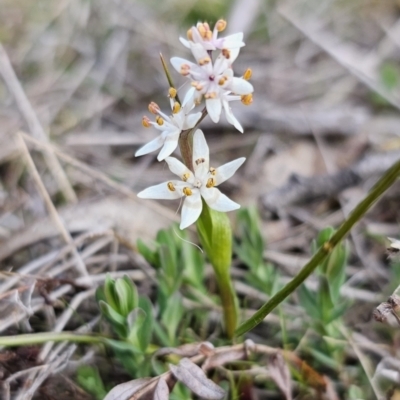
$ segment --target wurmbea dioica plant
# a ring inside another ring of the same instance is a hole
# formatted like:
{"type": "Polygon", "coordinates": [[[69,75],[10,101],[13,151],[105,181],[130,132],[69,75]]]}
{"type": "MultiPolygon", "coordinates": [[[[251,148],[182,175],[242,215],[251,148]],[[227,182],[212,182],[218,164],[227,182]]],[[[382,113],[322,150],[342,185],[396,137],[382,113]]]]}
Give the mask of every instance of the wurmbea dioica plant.
{"type": "Polygon", "coordinates": [[[226,29],[225,20],[218,20],[212,32],[208,23],[199,23],[188,31],[188,40],[181,38],[181,42],[190,49],[197,63],[178,57],[171,58],[171,64],[182,75],[190,80],[190,87],[181,103],[177,92],[163,60],[164,69],[170,84],[169,94],[172,115],[168,116],[162,112],[159,106],[153,102],[149,104],[149,111],[156,116],[154,122],[147,116],[143,117],[142,124],[146,127],[154,126],[161,134],[136,152],[136,156],[147,154],[161,148],[157,158],[166,161],[172,173],[178,176],[180,180],[172,180],[147,188],[137,195],[142,198],[155,199],[183,199],[180,229],[184,229],[196,222],[200,240],[214,268],[224,311],[225,328],[228,336],[232,337],[237,324],[236,298],[231,283],[229,274],[232,250],[232,234],[228,217],[222,213],[238,209],[240,205],[231,200],[216,187],[231,177],[246,159],[242,157],[227,163],[218,168],[210,167],[209,156],[209,149],[202,131],[196,128],[204,117],[208,114],[213,122],[218,123],[223,109],[228,122],[242,133],[243,129],[231,110],[230,102],[239,100],[246,105],[252,104],[253,87],[248,81],[251,76],[251,69],[246,70],[242,78],[234,76],[232,66],[239,54],[240,48],[244,46],[242,32],[222,38],[218,38],[218,33],[226,29]],[[169,157],[179,145],[184,163],[173,157],[169,157]],[[205,99],[205,109],[201,112],[191,112],[198,105],[205,99]]]}

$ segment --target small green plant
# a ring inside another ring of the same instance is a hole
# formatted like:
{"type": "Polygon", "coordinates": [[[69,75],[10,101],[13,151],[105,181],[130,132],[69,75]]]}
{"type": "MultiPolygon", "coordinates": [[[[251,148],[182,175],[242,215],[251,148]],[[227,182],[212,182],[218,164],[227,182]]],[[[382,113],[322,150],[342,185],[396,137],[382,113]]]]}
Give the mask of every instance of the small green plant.
{"type": "Polygon", "coordinates": [[[103,400],[107,393],[107,391],[104,386],[103,382],[97,369],[97,368],[91,366],[83,365],[78,368],[77,373],[77,381],[81,387],[89,393],[93,395],[96,400],[103,400]]]}

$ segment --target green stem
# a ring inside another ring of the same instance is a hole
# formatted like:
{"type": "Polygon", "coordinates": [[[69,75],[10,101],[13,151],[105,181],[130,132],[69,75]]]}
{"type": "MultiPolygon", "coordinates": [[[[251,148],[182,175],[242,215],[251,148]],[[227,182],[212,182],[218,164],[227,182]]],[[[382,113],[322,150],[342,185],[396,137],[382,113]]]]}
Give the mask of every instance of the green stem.
{"type": "Polygon", "coordinates": [[[237,328],[235,334],[239,336],[244,334],[262,322],[266,316],[286,298],[298,288],[306,279],[326,258],[330,253],[341,241],[349,232],[352,228],[374,204],[379,198],[385,192],[392,186],[400,174],[400,160],[391,167],[385,173],[372,189],[368,195],[360,202],[332,237],[322,245],[310,260],[290,282],[277,293],[267,302],[251,317],[237,328]]]}
{"type": "Polygon", "coordinates": [[[9,336],[4,336],[0,337],[0,346],[10,347],[27,345],[38,344],[46,343],[50,341],[56,342],[65,341],[69,341],[79,343],[88,343],[92,344],[97,343],[106,343],[106,338],[100,336],[79,334],[71,332],[46,332],[42,333],[30,334],[25,334],[9,336]]]}

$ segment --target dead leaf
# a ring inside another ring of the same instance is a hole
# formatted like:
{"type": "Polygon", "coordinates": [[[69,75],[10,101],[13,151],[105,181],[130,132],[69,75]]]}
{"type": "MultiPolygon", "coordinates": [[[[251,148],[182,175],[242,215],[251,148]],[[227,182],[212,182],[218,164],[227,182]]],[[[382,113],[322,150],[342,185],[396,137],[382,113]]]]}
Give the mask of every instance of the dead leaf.
{"type": "Polygon", "coordinates": [[[272,356],[269,364],[268,369],[271,377],[281,391],[285,396],[286,400],[292,400],[291,377],[289,369],[285,360],[281,354],[277,353],[276,355],[272,356]]]}
{"type": "Polygon", "coordinates": [[[103,400],[127,400],[151,380],[151,378],[140,378],[123,383],[114,387],[107,395],[103,400]]]}
{"type": "Polygon", "coordinates": [[[170,370],[177,379],[188,387],[192,392],[205,399],[222,399],[225,395],[225,391],[206,376],[202,369],[187,358],[182,358],[177,366],[170,364],[170,370]]]}
{"type": "Polygon", "coordinates": [[[159,379],[155,390],[153,399],[156,400],[168,400],[169,398],[169,389],[165,379],[164,379],[160,377],[159,379]]]}

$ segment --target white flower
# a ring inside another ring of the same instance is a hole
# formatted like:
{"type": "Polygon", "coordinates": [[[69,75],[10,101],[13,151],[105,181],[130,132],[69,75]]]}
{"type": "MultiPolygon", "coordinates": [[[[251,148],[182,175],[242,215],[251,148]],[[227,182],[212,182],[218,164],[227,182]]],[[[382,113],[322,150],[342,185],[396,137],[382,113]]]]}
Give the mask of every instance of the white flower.
{"type": "Polygon", "coordinates": [[[240,208],[240,205],[232,201],[215,187],[229,179],[244,162],[245,158],[243,157],[230,162],[216,169],[209,167],[209,149],[202,131],[198,129],[193,136],[193,156],[192,163],[194,173],[187,168],[184,164],[175,158],[169,157],[165,160],[173,173],[179,176],[181,180],[174,180],[150,187],[144,190],[137,195],[141,198],[162,199],[177,199],[185,196],[183,203],[180,229],[184,229],[196,221],[199,217],[202,211],[202,197],[211,209],[225,212],[234,210],[240,208]]]}
{"type": "Polygon", "coordinates": [[[184,99],[181,107],[171,99],[171,108],[173,113],[169,118],[167,115],[160,111],[159,107],[154,103],[152,109],[154,113],[159,114],[155,122],[150,121],[148,117],[144,117],[143,122],[145,126],[153,125],[156,129],[162,131],[159,136],[142,147],[135,153],[135,156],[140,156],[154,151],[162,147],[162,148],[157,158],[160,162],[170,155],[176,149],[181,131],[193,128],[201,117],[201,111],[190,115],[189,113],[194,107],[193,97],[195,89],[191,88],[187,93],[184,99]]]}
{"type": "Polygon", "coordinates": [[[241,96],[248,95],[254,91],[253,87],[247,80],[233,76],[233,72],[230,66],[239,53],[234,51],[221,53],[213,63],[206,50],[198,44],[193,44],[192,49],[193,53],[199,65],[178,57],[172,57],[171,62],[175,69],[183,75],[189,77],[192,81],[192,86],[197,90],[194,96],[197,103],[204,94],[207,111],[212,121],[216,123],[219,121],[221,112],[223,106],[228,122],[232,124],[241,132],[243,132],[243,128],[234,116],[229,105],[229,101],[241,100],[241,96]]]}
{"type": "Polygon", "coordinates": [[[212,33],[208,24],[209,23],[198,23],[197,26],[193,26],[188,32],[188,39],[180,38],[181,43],[187,48],[191,49],[193,44],[200,44],[205,50],[228,49],[226,50],[237,49],[244,46],[243,37],[243,33],[241,32],[222,38],[218,38],[218,33],[224,30],[226,26],[226,22],[220,19],[215,25],[212,33]]]}

